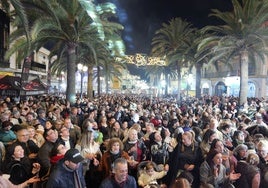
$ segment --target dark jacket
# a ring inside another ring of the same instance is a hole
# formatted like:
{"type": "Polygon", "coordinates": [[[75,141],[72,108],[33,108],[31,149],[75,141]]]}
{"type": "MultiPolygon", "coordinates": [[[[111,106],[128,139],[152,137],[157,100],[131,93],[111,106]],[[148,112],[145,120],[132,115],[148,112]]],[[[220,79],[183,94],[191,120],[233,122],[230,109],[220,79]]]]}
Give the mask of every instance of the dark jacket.
{"type": "Polygon", "coordinates": [[[250,135],[254,136],[256,134],[261,134],[265,137],[268,137],[268,128],[266,126],[260,125],[253,125],[255,126],[251,126],[246,129],[248,131],[250,135]]]}
{"type": "Polygon", "coordinates": [[[99,188],[137,188],[137,184],[135,178],[131,176],[128,175],[126,182],[125,181],[123,185],[118,184],[115,180],[114,177],[114,176],[109,177],[103,180],[99,188]]]}
{"type": "MultiPolygon", "coordinates": [[[[75,188],[75,178],[74,180],[75,174],[75,170],[72,170],[66,167],[64,163],[64,159],[61,159],[58,163],[56,167],[52,172],[50,176],[46,185],[47,188],[75,188]]],[[[83,173],[82,165],[80,164],[79,168],[76,170],[78,174],[78,176],[81,182],[82,188],[85,188],[86,186],[84,178],[83,173]]]]}
{"type": "Polygon", "coordinates": [[[39,174],[40,177],[46,176],[50,169],[51,164],[50,161],[50,153],[55,144],[56,143],[54,143],[47,141],[41,146],[41,148],[39,150],[37,157],[38,162],[40,163],[41,167],[39,174]]]}
{"type": "MultiPolygon", "coordinates": [[[[169,170],[165,179],[166,184],[168,185],[175,180],[179,171],[184,171],[184,165],[187,164],[191,164],[195,165],[195,167],[192,171],[188,171],[194,176],[194,183],[198,184],[199,178],[199,168],[203,160],[202,156],[201,151],[197,144],[194,145],[194,147],[190,146],[185,146],[185,148],[183,152],[182,149],[182,145],[180,142],[175,148],[170,157],[169,164],[169,170]]],[[[197,186],[198,185],[193,185],[193,187],[197,186]]]]}
{"type": "Polygon", "coordinates": [[[268,183],[268,179],[264,177],[268,177],[268,164],[267,162],[263,157],[259,156],[260,158],[260,163],[258,165],[259,168],[261,173],[261,179],[260,188],[265,188],[268,183]]]}
{"type": "MultiPolygon", "coordinates": [[[[69,140],[70,144],[70,148],[74,148],[75,146],[75,142],[74,141],[70,136],[69,140]]],[[[65,143],[64,138],[63,140],[61,136],[58,140],[58,142],[63,143],[65,143]]]]}
{"type": "Polygon", "coordinates": [[[236,173],[240,173],[241,175],[239,179],[234,182],[234,186],[237,188],[251,188],[252,184],[252,181],[255,175],[259,173],[259,169],[256,167],[247,163],[246,161],[238,161],[236,169],[236,173]]]}
{"type": "Polygon", "coordinates": [[[17,185],[22,183],[29,179],[29,178],[34,176],[32,173],[32,165],[29,159],[25,157],[26,158],[21,159],[21,161],[17,161],[13,159],[12,159],[4,165],[6,170],[3,170],[8,174],[10,174],[10,178],[9,179],[13,184],[17,185]]]}

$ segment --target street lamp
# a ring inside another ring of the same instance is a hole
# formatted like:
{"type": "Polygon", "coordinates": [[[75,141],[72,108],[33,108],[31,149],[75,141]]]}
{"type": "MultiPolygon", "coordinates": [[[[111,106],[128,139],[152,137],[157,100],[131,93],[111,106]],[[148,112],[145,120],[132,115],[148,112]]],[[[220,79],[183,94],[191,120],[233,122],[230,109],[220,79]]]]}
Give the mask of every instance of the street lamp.
{"type": "Polygon", "coordinates": [[[81,75],[81,81],[80,85],[81,83],[80,90],[80,99],[82,99],[83,89],[83,79],[85,75],[86,71],[87,73],[88,67],[80,63],[77,65],[78,70],[81,75]]]}

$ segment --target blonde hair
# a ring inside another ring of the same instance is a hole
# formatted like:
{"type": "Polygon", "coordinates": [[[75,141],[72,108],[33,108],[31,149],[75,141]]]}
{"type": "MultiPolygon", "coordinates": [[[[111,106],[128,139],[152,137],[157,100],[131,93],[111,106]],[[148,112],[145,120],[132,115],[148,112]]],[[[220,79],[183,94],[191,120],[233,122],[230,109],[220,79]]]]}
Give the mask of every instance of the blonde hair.
{"type": "MultiPolygon", "coordinates": [[[[191,142],[192,150],[193,151],[194,150],[195,142],[196,142],[195,139],[195,135],[194,131],[187,131],[185,132],[181,135],[185,135],[191,140],[192,144],[191,142]]],[[[182,147],[181,151],[183,152],[185,149],[184,145],[182,143],[182,147]]]]}
{"type": "Polygon", "coordinates": [[[134,128],[133,127],[129,128],[129,129],[126,136],[124,138],[122,142],[124,143],[129,139],[129,135],[134,131],[138,134],[138,131],[134,128]]]}
{"type": "Polygon", "coordinates": [[[263,148],[264,150],[268,151],[268,141],[266,140],[260,140],[257,145],[257,149],[259,150],[259,148],[263,148]]]}
{"type": "Polygon", "coordinates": [[[154,169],[155,166],[154,166],[153,162],[148,162],[145,167],[145,171],[146,170],[154,169]]]}
{"type": "Polygon", "coordinates": [[[79,141],[78,142],[78,143],[82,148],[86,148],[91,146],[89,145],[95,141],[92,139],[93,135],[93,132],[91,131],[87,131],[83,133],[82,134],[79,141]]]}
{"type": "Polygon", "coordinates": [[[139,132],[141,128],[140,124],[136,123],[134,123],[131,128],[135,129],[138,133],[139,132]]]}
{"type": "Polygon", "coordinates": [[[258,154],[250,153],[247,158],[246,160],[247,162],[248,163],[252,165],[256,165],[255,166],[259,164],[259,156],[257,155],[258,154]]]}
{"type": "Polygon", "coordinates": [[[138,132],[135,128],[131,127],[128,132],[128,136],[133,132],[139,133],[138,132]]]}
{"type": "Polygon", "coordinates": [[[154,132],[155,129],[154,124],[152,123],[146,123],[146,127],[151,127],[154,132]]]}

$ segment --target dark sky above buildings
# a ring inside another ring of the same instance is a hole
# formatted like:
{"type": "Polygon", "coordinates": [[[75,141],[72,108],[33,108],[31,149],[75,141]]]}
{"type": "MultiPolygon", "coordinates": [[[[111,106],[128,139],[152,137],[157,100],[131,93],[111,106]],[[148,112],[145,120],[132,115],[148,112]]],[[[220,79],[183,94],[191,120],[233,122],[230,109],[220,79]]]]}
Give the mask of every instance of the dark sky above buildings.
{"type": "Polygon", "coordinates": [[[117,6],[117,12],[119,21],[125,28],[123,33],[123,37],[127,48],[127,54],[144,53],[150,54],[151,41],[155,31],[160,28],[163,22],[168,22],[171,18],[180,17],[191,23],[195,26],[200,28],[206,25],[215,23],[215,19],[208,17],[211,9],[230,10],[231,8],[231,0],[107,0],[113,3],[117,6]]]}
{"type": "MultiPolygon", "coordinates": [[[[123,35],[122,36],[126,46],[126,55],[133,55],[137,53],[141,53],[150,54],[151,44],[152,39],[156,30],[160,28],[162,23],[165,22],[167,23],[171,18],[180,17],[187,21],[192,23],[196,27],[201,28],[207,25],[217,24],[218,22],[212,17],[208,16],[212,9],[218,9],[224,11],[232,9],[231,0],[99,0],[99,2],[110,2],[114,3],[117,7],[117,12],[118,20],[124,27],[123,35]]],[[[140,75],[143,80],[144,76],[141,72],[139,68],[134,65],[129,64],[128,67],[131,74],[140,75]]]]}

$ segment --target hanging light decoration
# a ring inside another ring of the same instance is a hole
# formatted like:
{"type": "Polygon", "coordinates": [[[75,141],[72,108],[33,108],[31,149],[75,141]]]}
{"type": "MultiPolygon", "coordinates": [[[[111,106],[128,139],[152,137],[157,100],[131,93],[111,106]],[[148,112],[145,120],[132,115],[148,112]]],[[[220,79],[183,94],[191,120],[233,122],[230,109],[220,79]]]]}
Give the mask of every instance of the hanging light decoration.
{"type": "Polygon", "coordinates": [[[158,57],[154,57],[148,56],[145,54],[138,53],[134,55],[126,55],[123,57],[116,57],[116,61],[121,62],[125,61],[127,63],[131,64],[135,64],[137,66],[156,66],[154,65],[161,66],[166,66],[166,63],[165,58],[158,57]]]}

